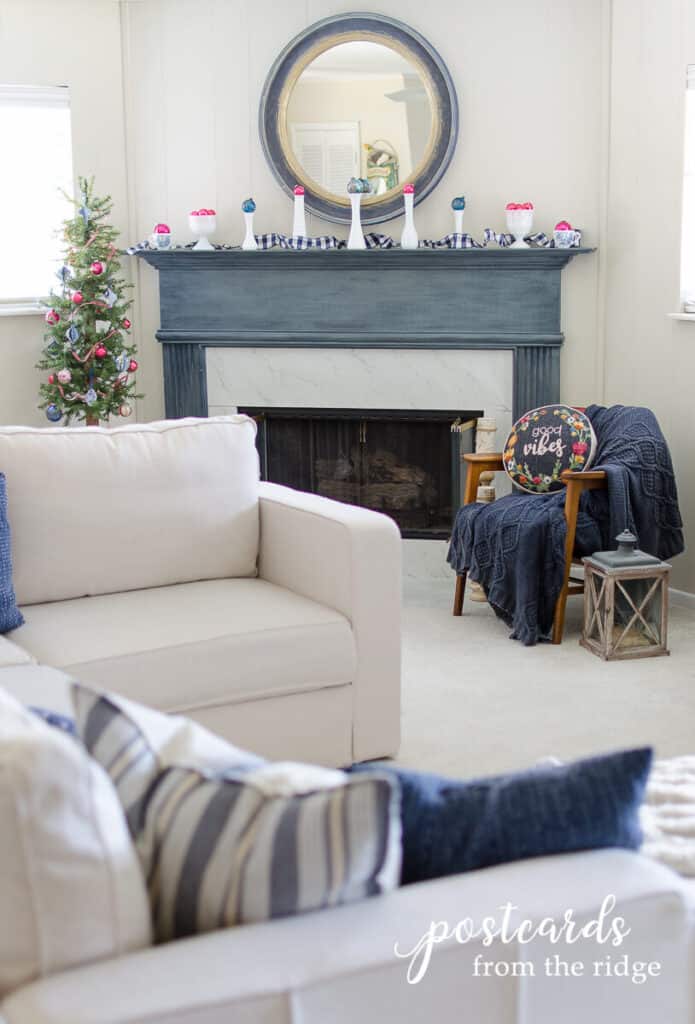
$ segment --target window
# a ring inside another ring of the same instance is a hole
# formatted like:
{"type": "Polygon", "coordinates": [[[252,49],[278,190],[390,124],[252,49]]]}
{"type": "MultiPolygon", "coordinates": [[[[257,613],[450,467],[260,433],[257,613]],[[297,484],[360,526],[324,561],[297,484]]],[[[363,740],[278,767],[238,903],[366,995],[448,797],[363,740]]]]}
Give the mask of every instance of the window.
{"type": "Polygon", "coordinates": [[[685,126],[685,147],[681,265],[681,297],[685,311],[695,313],[695,65],[689,65],[687,69],[687,80],[685,126]]]}
{"type": "Polygon", "coordinates": [[[330,192],[344,194],[346,183],[350,177],[360,176],[359,126],[357,122],[335,122],[331,123],[295,123],[291,126],[293,150],[307,175],[330,192]]]}
{"type": "Polygon", "coordinates": [[[72,206],[61,193],[61,188],[71,194],[73,186],[69,94],[66,87],[0,86],[0,136],[3,156],[0,162],[0,228],[2,239],[0,250],[0,303],[27,306],[46,296],[54,285],[63,247],[60,231],[63,219],[71,215],[72,206]]]}

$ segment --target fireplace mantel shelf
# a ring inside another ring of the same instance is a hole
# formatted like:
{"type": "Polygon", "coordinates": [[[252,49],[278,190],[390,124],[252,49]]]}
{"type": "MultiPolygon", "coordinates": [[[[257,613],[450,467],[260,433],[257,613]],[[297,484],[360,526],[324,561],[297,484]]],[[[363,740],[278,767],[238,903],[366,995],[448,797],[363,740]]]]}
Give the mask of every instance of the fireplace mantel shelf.
{"type": "Polygon", "coordinates": [[[155,336],[163,344],[166,416],[205,415],[208,409],[206,348],[385,349],[505,349],[514,352],[514,411],[521,411],[559,399],[561,332],[561,277],[563,268],[576,256],[595,252],[593,248],[516,250],[491,248],[456,250],[289,250],[141,251],[138,255],[159,272],[160,327],[155,336]]]}
{"type": "Polygon", "coordinates": [[[450,271],[454,268],[470,270],[488,270],[492,268],[519,270],[559,269],[567,265],[575,256],[592,253],[596,249],[588,247],[566,249],[541,247],[518,250],[507,248],[402,250],[398,248],[390,249],[360,250],[335,249],[331,250],[312,249],[300,251],[276,248],[268,250],[245,251],[238,248],[229,250],[199,251],[180,249],[166,251],[142,250],[137,255],[159,271],[180,270],[230,270],[279,271],[283,273],[311,268],[312,272],[324,270],[402,271],[407,269],[421,271],[450,271]]]}

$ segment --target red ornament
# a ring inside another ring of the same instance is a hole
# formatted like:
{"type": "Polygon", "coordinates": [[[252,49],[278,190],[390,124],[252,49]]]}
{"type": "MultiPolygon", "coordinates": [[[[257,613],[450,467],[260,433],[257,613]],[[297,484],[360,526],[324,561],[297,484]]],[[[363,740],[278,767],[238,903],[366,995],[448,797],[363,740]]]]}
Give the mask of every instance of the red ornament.
{"type": "Polygon", "coordinates": [[[129,330],[131,326],[131,321],[127,318],[125,318],[122,322],[122,326],[125,330],[129,330]]]}
{"type": "Polygon", "coordinates": [[[135,359],[131,359],[129,365],[129,371],[130,373],[134,373],[137,371],[138,367],[138,363],[135,359]]]}
{"type": "Polygon", "coordinates": [[[48,384],[51,385],[55,384],[55,375],[51,373],[48,377],[48,384]]]}
{"type": "Polygon", "coordinates": [[[95,348],[94,356],[99,359],[104,359],[107,355],[107,349],[102,345],[100,345],[95,348]]]}
{"type": "Polygon", "coordinates": [[[45,316],[45,320],[47,323],[52,325],[58,323],[60,320],[60,314],[54,309],[52,309],[47,312],[45,316]]]}
{"type": "Polygon", "coordinates": [[[104,271],[105,268],[103,263],[99,260],[95,260],[95,261],[91,263],[90,268],[91,273],[97,276],[101,275],[104,271]]]}
{"type": "Polygon", "coordinates": [[[72,302],[78,305],[82,303],[84,298],[83,294],[79,291],[75,291],[72,296],[72,302]]]}

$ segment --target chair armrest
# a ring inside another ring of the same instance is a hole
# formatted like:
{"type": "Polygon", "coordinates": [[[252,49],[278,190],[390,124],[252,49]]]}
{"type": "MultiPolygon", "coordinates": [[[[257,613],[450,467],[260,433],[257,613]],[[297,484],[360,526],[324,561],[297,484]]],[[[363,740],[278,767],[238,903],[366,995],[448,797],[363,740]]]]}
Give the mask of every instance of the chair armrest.
{"type": "Polygon", "coordinates": [[[480,478],[483,472],[498,471],[504,471],[502,453],[466,453],[463,460],[468,464],[463,504],[466,505],[475,502],[480,478]]]}
{"type": "Polygon", "coordinates": [[[502,453],[479,453],[467,453],[463,455],[466,462],[480,466],[484,469],[492,469],[502,471],[504,469],[502,453]]]}
{"type": "Polygon", "coordinates": [[[580,485],[585,485],[594,488],[607,483],[607,476],[605,472],[601,470],[593,471],[576,471],[566,470],[561,475],[561,481],[566,484],[577,481],[580,485]]]}
{"type": "Polygon", "coordinates": [[[394,521],[385,515],[271,483],[260,483],[260,535],[259,574],[262,578],[339,611],[351,622],[358,660],[354,679],[353,728],[353,759],[360,760],[396,754],[400,738],[400,667],[401,535],[394,521]]]}

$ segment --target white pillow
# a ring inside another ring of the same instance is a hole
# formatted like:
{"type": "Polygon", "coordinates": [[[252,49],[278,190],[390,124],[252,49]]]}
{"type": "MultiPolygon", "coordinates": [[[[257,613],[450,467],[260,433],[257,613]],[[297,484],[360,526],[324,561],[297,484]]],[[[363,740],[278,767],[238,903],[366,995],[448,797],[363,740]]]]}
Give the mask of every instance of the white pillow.
{"type": "Polygon", "coordinates": [[[0,946],[0,998],[31,979],[90,961],[113,957],[151,944],[151,928],[148,901],[138,860],[116,792],[106,772],[89,757],[77,740],[44,723],[0,688],[0,946]]]}
{"type": "Polygon", "coordinates": [[[12,532],[13,582],[19,606],[210,579],[255,576],[259,541],[258,457],[255,445],[256,424],[246,416],[195,418],[114,427],[68,428],[0,427],[0,466],[7,479],[8,515],[12,532]],[[98,553],[84,551],[85,538],[99,537],[98,553]]]}

